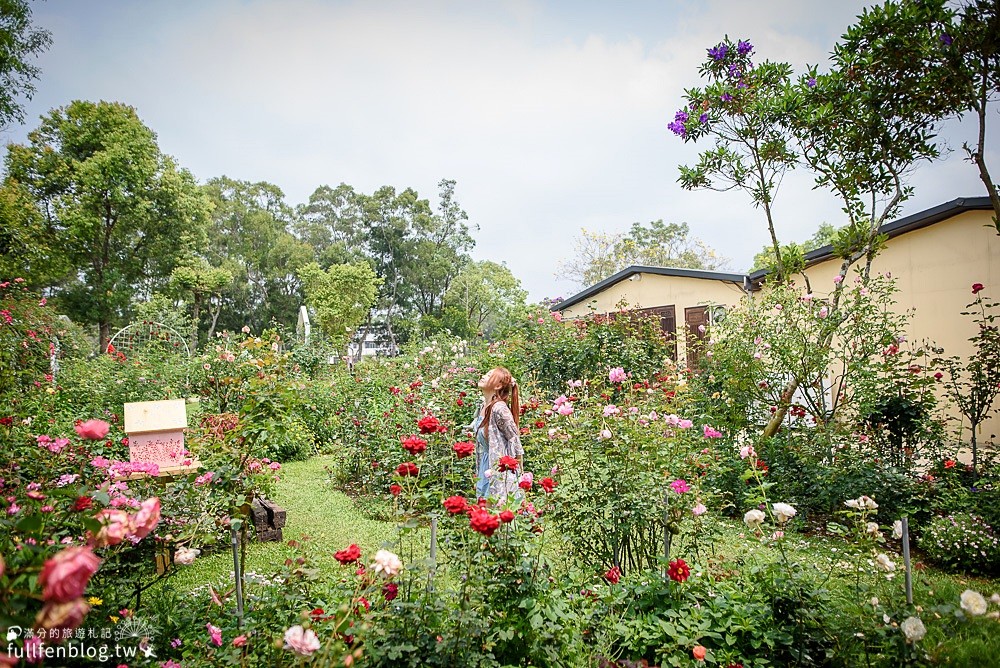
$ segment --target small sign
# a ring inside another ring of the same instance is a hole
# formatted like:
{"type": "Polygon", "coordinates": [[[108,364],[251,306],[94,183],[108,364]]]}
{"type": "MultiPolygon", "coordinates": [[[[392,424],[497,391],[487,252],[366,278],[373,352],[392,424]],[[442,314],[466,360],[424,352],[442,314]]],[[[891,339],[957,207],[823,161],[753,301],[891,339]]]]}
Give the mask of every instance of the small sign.
{"type": "Polygon", "coordinates": [[[184,437],[184,430],[187,426],[186,403],[184,399],[127,403],[124,407],[124,427],[129,439],[130,462],[148,462],[158,464],[161,469],[169,467],[181,467],[185,460],[190,460],[190,456],[185,456],[184,437]]]}

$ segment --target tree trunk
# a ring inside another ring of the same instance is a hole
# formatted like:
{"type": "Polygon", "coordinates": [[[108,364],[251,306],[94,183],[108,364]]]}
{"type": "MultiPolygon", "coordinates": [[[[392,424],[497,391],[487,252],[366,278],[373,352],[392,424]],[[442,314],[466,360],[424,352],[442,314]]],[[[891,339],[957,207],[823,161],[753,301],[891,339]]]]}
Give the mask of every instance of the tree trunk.
{"type": "Polygon", "coordinates": [[[110,335],[110,323],[103,320],[99,322],[99,350],[101,354],[106,353],[110,335]]]}
{"type": "Polygon", "coordinates": [[[773,436],[777,433],[784,418],[791,404],[791,400],[800,385],[798,379],[793,377],[786,386],[781,395],[779,404],[764,430],[763,435],[764,438],[769,438],[773,436]]]}
{"type": "Polygon", "coordinates": [[[192,353],[197,349],[200,320],[201,301],[202,297],[200,293],[194,291],[193,296],[193,303],[191,337],[190,346],[192,353]]]}

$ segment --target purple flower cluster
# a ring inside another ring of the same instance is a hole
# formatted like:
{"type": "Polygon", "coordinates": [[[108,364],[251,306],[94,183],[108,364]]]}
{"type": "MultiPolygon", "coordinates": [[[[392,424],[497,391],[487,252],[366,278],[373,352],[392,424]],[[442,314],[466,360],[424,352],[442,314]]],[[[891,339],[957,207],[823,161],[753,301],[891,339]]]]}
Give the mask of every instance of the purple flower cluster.
{"type": "Polygon", "coordinates": [[[720,44],[712,48],[708,49],[708,54],[714,61],[719,61],[724,60],[729,50],[727,45],[723,44],[720,44]]]}
{"type": "Polygon", "coordinates": [[[939,38],[942,43],[946,46],[950,46],[953,42],[953,38],[947,33],[942,32],[939,38]]]}
{"type": "Polygon", "coordinates": [[[742,75],[742,74],[739,68],[736,64],[730,64],[729,69],[729,77],[739,79],[742,75]]]}
{"type": "Polygon", "coordinates": [[[815,77],[810,77],[807,81],[806,83],[809,88],[815,88],[817,84],[816,79],[815,77]]]}
{"type": "Polygon", "coordinates": [[[748,40],[739,40],[737,46],[737,53],[741,56],[745,56],[751,53],[754,47],[748,40]]]}
{"type": "Polygon", "coordinates": [[[688,112],[682,109],[676,112],[674,121],[668,124],[668,129],[676,135],[682,137],[686,136],[686,128],[685,124],[689,118],[688,112]]]}
{"type": "Polygon", "coordinates": [[[730,102],[734,99],[730,93],[726,92],[727,93],[723,93],[720,97],[721,102],[730,102]]]}

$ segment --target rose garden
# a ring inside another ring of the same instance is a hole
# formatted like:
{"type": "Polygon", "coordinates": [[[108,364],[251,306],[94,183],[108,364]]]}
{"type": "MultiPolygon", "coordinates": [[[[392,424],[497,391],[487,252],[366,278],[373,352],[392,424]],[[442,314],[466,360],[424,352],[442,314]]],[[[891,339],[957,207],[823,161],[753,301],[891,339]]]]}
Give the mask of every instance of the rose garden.
{"type": "MultiPolygon", "coordinates": [[[[543,310],[526,316],[498,342],[478,348],[442,336],[389,360],[367,360],[353,369],[310,364],[303,346],[277,332],[222,334],[191,359],[162,347],[98,356],[63,354],[56,379],[50,373],[50,341],[57,335],[67,351],[73,335],[38,296],[11,281],[2,283],[4,345],[17,374],[4,376],[4,519],[2,594],[7,624],[26,630],[8,649],[129,644],[154,656],[159,665],[699,665],[987,665],[997,648],[998,587],[998,471],[987,449],[975,470],[955,458],[955,447],[933,412],[936,367],[912,371],[914,353],[883,320],[857,335],[874,349],[854,370],[859,389],[839,417],[824,421],[797,402],[773,439],[754,438],[768,412],[779,352],[793,345],[781,318],[810,318],[821,327],[819,299],[804,300],[800,291],[778,291],[736,312],[712,334],[710,365],[697,375],[670,364],[659,328],[640,318],[592,318],[567,324],[543,310]],[[473,384],[482,371],[502,363],[523,378],[522,439],[527,451],[519,485],[524,495],[499,505],[474,497],[468,426],[479,401],[473,384]],[[197,469],[171,477],[130,460],[121,416],[124,403],[177,396],[187,399],[186,457],[197,469]],[[858,420],[885,396],[886,386],[924,403],[926,417],[898,445],[884,424],[858,420]],[[253,498],[271,498],[288,511],[283,543],[255,541],[247,510],[253,498]],[[783,314],[748,337],[739,322],[766,312],[783,314]],[[907,519],[908,560],[903,553],[902,518],[907,519]],[[121,628],[141,630],[143,637],[113,635],[121,628]]],[[[844,288],[859,308],[875,308],[892,289],[885,279],[844,288]]]]}
{"type": "MultiPolygon", "coordinates": [[[[999,92],[996,3],[891,0],[862,14],[834,48],[827,71],[759,60],[750,40],[723,38],[703,53],[701,88],[688,88],[666,131],[671,142],[711,143],[677,179],[684,189],[740,190],[766,220],[770,238],[756,286],[747,278],[723,314],[678,337],[648,303],[565,317],[557,299],[532,305],[505,264],[470,259],[474,241],[451,180],[442,180],[437,208],[411,190],[319,186],[307,203],[291,208],[276,185],[217,177],[202,184],[157,147],[155,134],[123,103],[76,101],[50,112],[24,144],[8,145],[0,191],[0,605],[0,665],[197,667],[201,666],[688,667],[997,665],[1000,648],[1000,459],[990,430],[1000,387],[1000,333],[994,271],[962,285],[963,305],[934,313],[961,330],[961,351],[912,334],[914,313],[899,306],[907,286],[876,263],[889,242],[884,230],[913,192],[906,180],[920,163],[939,158],[938,126],[972,110],[979,143],[962,145],[1000,218],[1000,199],[988,170],[985,125],[999,92]],[[518,380],[523,462],[506,455],[484,475],[514,475],[518,491],[504,499],[477,497],[473,420],[482,403],[476,380],[498,366],[518,380]],[[836,273],[820,282],[802,246],[778,244],[773,207],[781,179],[798,167],[842,206],[842,226],[824,232],[836,273]]],[[[624,268],[704,267],[683,226],[660,221],[613,238],[584,233],[584,242],[609,242],[611,260],[582,267],[583,284],[598,284],[624,268]],[[661,259],[678,237],[684,252],[661,259]]],[[[45,49],[50,35],[31,29],[26,3],[13,0],[0,10],[20,17],[22,59],[45,49]]],[[[0,128],[24,110],[0,96],[0,128]]],[[[29,87],[39,71],[24,62],[13,80],[29,87]]],[[[995,245],[996,217],[983,233],[995,245]]]]}

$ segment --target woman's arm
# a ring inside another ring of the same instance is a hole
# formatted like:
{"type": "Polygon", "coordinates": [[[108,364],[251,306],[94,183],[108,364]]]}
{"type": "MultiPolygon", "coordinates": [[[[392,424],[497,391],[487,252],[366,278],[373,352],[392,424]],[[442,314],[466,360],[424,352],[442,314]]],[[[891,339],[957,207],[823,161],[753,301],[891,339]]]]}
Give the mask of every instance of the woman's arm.
{"type": "Polygon", "coordinates": [[[520,465],[524,453],[520,438],[520,432],[509,407],[503,402],[497,402],[494,406],[491,418],[496,420],[496,424],[499,431],[507,441],[511,454],[517,458],[520,465]]]}

